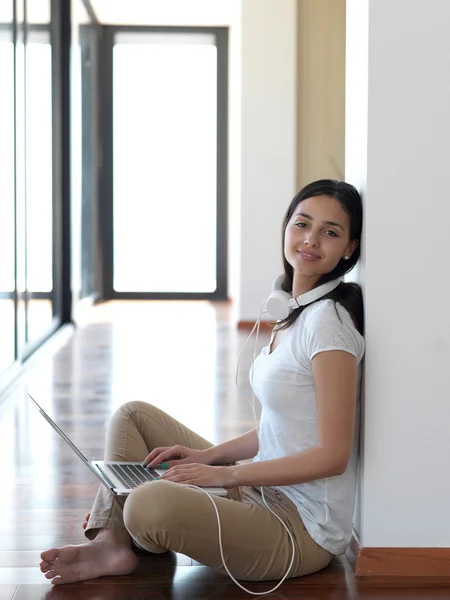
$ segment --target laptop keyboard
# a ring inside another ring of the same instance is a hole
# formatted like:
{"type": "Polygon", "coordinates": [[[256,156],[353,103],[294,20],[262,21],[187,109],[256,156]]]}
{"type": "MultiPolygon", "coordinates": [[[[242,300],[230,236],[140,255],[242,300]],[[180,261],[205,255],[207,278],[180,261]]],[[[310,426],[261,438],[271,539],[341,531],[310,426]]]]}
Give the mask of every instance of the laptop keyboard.
{"type": "Polygon", "coordinates": [[[126,489],[133,489],[143,483],[154,480],[154,477],[147,469],[140,465],[112,464],[108,464],[107,467],[112,470],[114,474],[126,489]]]}

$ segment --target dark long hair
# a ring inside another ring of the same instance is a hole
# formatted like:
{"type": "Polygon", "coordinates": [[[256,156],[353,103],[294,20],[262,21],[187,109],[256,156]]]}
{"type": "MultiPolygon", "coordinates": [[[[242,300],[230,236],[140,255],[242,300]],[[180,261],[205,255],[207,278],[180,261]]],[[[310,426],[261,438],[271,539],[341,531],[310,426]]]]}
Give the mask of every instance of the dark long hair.
{"type": "MultiPolygon", "coordinates": [[[[322,179],[309,184],[297,193],[291,202],[284,217],[282,228],[282,254],[285,276],[284,282],[281,287],[285,291],[291,293],[293,285],[293,268],[287,261],[284,253],[285,237],[286,228],[298,204],[302,201],[315,196],[326,195],[335,198],[350,217],[350,240],[358,240],[358,245],[348,260],[341,259],[337,265],[332,271],[321,276],[317,282],[315,288],[327,282],[341,277],[350,272],[356,264],[360,256],[360,245],[362,229],[362,200],[356,188],[347,183],[329,179],[322,179]]],[[[336,312],[336,302],[342,304],[350,314],[358,331],[363,335],[364,331],[364,315],[362,291],[358,284],[341,282],[334,290],[319,300],[332,299],[335,303],[336,312]]],[[[291,312],[289,316],[276,325],[276,329],[284,329],[290,326],[298,318],[305,307],[302,307],[291,312]]]]}

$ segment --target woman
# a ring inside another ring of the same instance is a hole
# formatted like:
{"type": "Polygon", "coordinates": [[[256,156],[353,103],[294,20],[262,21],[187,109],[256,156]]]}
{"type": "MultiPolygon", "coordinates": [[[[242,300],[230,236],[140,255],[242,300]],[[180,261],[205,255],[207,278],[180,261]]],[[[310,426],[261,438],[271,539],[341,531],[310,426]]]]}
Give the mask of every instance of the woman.
{"type": "MultiPolygon", "coordinates": [[[[41,569],[54,585],[99,577],[132,573],[138,567],[132,544],[158,554],[172,549],[225,573],[220,555],[216,515],[209,499],[202,491],[182,485],[221,486],[229,490],[228,497],[214,497],[221,519],[224,556],[229,570],[237,579],[258,581],[283,578],[292,558],[291,538],[281,523],[265,506],[258,487],[263,485],[267,504],[286,523],[295,543],[294,561],[288,577],[305,575],[326,567],[334,556],[344,552],[351,536],[356,478],[358,430],[358,403],[361,360],[364,354],[362,293],[358,285],[341,282],[334,290],[309,305],[299,308],[275,326],[269,346],[264,348],[252,367],[251,382],[263,408],[258,436],[256,429],[225,443],[214,446],[154,406],[141,402],[131,402],[120,407],[110,420],[104,460],[143,461],[152,466],[166,461],[169,467],[161,480],[140,486],[131,493],[124,504],[101,485],[86,527],[87,544],[43,551],[41,569]],[[253,457],[253,462],[234,464],[253,457]]],[[[321,180],[304,187],[293,199],[283,221],[282,240],[284,272],[283,290],[299,296],[349,272],[359,259],[363,204],[357,190],[345,182],[321,180]]]]}

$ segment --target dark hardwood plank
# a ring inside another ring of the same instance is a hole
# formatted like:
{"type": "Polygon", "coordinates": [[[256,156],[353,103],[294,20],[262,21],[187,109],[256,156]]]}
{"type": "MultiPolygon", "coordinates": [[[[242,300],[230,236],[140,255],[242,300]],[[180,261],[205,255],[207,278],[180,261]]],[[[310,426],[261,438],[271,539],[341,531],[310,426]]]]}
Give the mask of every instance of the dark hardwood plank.
{"type": "MultiPolygon", "coordinates": [[[[213,599],[240,600],[248,599],[249,595],[231,582],[214,580],[214,577],[206,577],[205,567],[190,567],[174,581],[158,582],[158,585],[137,583],[132,585],[122,584],[99,583],[94,585],[84,584],[72,584],[53,587],[49,584],[39,585],[19,585],[13,600],[209,600],[213,599]]],[[[426,590],[414,589],[365,588],[350,590],[343,584],[332,586],[312,586],[300,581],[292,582],[266,597],[270,599],[297,600],[438,600],[449,600],[448,590],[436,588],[426,590]]],[[[249,589],[260,592],[271,588],[266,584],[248,584],[249,589]]],[[[12,600],[6,596],[4,600],[12,600]]]]}

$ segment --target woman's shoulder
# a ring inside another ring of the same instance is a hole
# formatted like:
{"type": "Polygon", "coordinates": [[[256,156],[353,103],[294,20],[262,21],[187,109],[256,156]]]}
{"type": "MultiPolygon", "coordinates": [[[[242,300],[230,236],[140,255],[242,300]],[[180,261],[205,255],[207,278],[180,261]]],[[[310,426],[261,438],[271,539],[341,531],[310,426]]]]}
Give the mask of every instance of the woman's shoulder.
{"type": "Polygon", "coordinates": [[[357,329],[350,313],[340,302],[328,298],[325,300],[320,300],[309,306],[303,312],[303,328],[311,333],[323,330],[331,331],[334,330],[346,330],[354,336],[362,340],[364,339],[357,329]]]}
{"type": "Polygon", "coordinates": [[[341,320],[342,318],[350,322],[353,326],[353,321],[351,316],[347,309],[339,302],[331,299],[323,299],[325,300],[320,300],[305,308],[303,312],[305,324],[313,325],[328,324],[341,320]]]}
{"type": "Polygon", "coordinates": [[[303,313],[304,318],[302,326],[302,336],[306,344],[330,346],[337,342],[348,344],[355,349],[355,355],[361,356],[364,350],[364,339],[357,329],[349,312],[344,306],[337,301],[330,299],[325,299],[317,302],[306,308],[303,313]]]}

